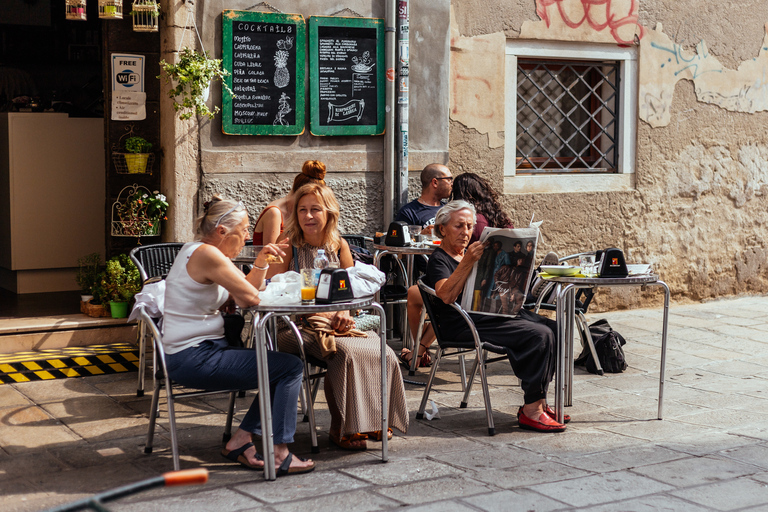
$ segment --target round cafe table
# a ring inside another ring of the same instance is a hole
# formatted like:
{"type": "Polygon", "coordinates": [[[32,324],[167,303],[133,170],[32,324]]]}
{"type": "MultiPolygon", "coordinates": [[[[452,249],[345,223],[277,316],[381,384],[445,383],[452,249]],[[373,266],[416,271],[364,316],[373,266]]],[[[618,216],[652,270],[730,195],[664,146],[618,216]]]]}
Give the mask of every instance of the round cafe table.
{"type": "MultiPolygon", "coordinates": [[[[296,335],[305,369],[305,376],[309,375],[309,368],[303,353],[303,345],[301,336],[296,327],[290,319],[290,315],[310,315],[318,313],[357,309],[373,309],[380,315],[379,335],[381,342],[381,432],[387,432],[388,427],[386,342],[385,329],[386,321],[384,309],[370,297],[332,304],[322,304],[258,305],[247,308],[253,315],[253,330],[254,344],[259,368],[258,381],[260,391],[269,389],[269,378],[267,358],[267,342],[266,329],[270,319],[280,317],[289,325],[296,335]]],[[[264,476],[266,480],[276,480],[272,426],[271,401],[269,393],[261,392],[258,395],[262,428],[262,451],[265,463],[264,476]]],[[[315,423],[309,379],[305,378],[304,383],[313,448],[317,446],[315,423]]],[[[382,462],[388,461],[388,436],[382,435],[382,462]]]]}

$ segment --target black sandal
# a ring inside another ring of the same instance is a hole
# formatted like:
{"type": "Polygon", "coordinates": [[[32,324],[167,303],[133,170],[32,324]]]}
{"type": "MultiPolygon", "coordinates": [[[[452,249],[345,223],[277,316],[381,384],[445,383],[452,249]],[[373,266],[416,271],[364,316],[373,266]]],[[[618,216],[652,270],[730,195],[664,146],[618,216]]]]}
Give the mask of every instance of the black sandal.
{"type": "MultiPolygon", "coordinates": [[[[255,446],[251,441],[236,449],[228,451],[224,447],[221,451],[221,455],[231,461],[238,463],[242,466],[252,470],[263,471],[264,465],[257,466],[250,464],[244,454],[249,448],[255,446]]],[[[255,456],[256,459],[263,462],[263,457],[257,452],[255,456]]]]}
{"type": "MultiPolygon", "coordinates": [[[[303,474],[308,473],[314,471],[316,466],[314,462],[312,462],[312,466],[300,468],[290,466],[294,456],[293,454],[289,452],[285,459],[277,469],[276,473],[276,477],[291,475],[303,474]]],[[[296,456],[295,457],[299,460],[303,462],[308,460],[297,456],[296,456]]]]}

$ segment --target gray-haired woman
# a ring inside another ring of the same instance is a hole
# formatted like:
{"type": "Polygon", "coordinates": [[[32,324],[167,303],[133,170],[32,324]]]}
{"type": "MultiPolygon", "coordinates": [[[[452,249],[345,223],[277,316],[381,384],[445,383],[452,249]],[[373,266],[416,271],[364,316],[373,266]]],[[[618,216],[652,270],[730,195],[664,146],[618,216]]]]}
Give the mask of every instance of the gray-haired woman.
{"type": "MultiPolygon", "coordinates": [[[[555,322],[522,309],[515,318],[478,314],[469,314],[482,340],[504,347],[516,376],[521,379],[525,404],[518,411],[519,427],[541,432],[563,432],[566,427],[555,420],[553,411],[546,404],[546,392],[554,374],[555,322]]],[[[475,263],[479,260],[487,245],[478,241],[468,246],[475,223],[475,209],[469,202],[459,200],[450,202],[438,211],[435,220],[436,234],[442,239],[441,246],[429,258],[425,282],[434,289],[442,302],[435,301],[435,319],[438,331],[450,332],[454,341],[473,341],[472,335],[466,323],[449,304],[461,300],[462,291],[475,263]]]]}
{"type": "MultiPolygon", "coordinates": [[[[230,297],[241,307],[256,305],[260,302],[258,288],[262,285],[268,267],[267,258],[271,255],[285,256],[284,246],[269,244],[259,253],[249,274],[245,276],[231,261],[242,249],[249,234],[249,219],[242,203],[215,197],[212,201],[206,202],[203,215],[196,222],[197,241],[183,245],[166,279],[163,339],[169,376],[176,382],[193,388],[211,390],[246,389],[257,387],[257,366],[255,352],[251,349],[230,347],[224,335],[224,322],[219,309],[230,297]]],[[[287,446],[293,439],[296,428],[296,410],[303,372],[301,361],[293,355],[269,351],[268,358],[276,464],[278,476],[310,472],[315,468],[314,462],[292,455],[287,446]]],[[[252,435],[262,433],[258,402],[254,400],[239,427],[222,451],[223,456],[250,469],[263,470],[264,462],[254,446],[252,435]]]]}

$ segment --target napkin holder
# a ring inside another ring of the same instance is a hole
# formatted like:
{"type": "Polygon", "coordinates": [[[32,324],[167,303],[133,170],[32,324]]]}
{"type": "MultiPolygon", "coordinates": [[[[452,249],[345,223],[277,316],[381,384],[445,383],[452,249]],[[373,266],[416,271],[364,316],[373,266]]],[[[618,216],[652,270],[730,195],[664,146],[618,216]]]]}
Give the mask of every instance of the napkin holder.
{"type": "Polygon", "coordinates": [[[402,221],[396,221],[391,223],[387,231],[385,242],[386,246],[397,247],[401,247],[410,246],[411,240],[408,225],[402,221]]]}
{"type": "Polygon", "coordinates": [[[619,248],[609,248],[599,252],[600,253],[599,276],[604,278],[619,277],[628,277],[628,271],[623,253],[619,248]]]}
{"type": "Polygon", "coordinates": [[[348,273],[345,269],[333,268],[326,268],[321,271],[315,296],[315,304],[330,304],[353,301],[354,297],[348,273]]]}

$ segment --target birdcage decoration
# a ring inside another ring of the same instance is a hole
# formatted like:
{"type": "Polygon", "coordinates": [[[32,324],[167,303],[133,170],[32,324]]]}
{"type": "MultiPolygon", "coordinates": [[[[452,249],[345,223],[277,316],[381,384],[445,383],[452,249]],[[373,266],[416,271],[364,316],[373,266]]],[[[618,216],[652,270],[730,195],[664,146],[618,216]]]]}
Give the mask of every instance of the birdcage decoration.
{"type": "Polygon", "coordinates": [[[72,20],[87,21],[86,6],[86,0],[66,0],[65,5],[65,18],[68,20],[72,20]]]}
{"type": "Polygon", "coordinates": [[[112,204],[111,233],[112,237],[136,237],[157,236],[161,235],[161,221],[166,219],[165,215],[168,205],[165,196],[157,191],[151,192],[145,187],[134,184],[122,189],[116,201],[112,204]]]}
{"type": "Polygon", "coordinates": [[[99,18],[104,19],[123,19],[123,4],[122,0],[98,0],[99,18]]]}
{"type": "Polygon", "coordinates": [[[156,1],[150,0],[139,0],[134,2],[133,1],[131,14],[133,22],[133,30],[137,32],[157,32],[159,25],[159,5],[156,1]]]}

